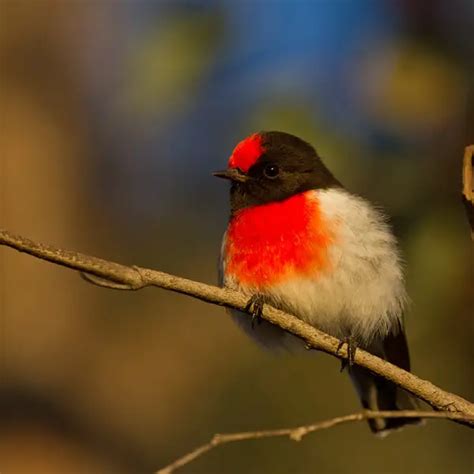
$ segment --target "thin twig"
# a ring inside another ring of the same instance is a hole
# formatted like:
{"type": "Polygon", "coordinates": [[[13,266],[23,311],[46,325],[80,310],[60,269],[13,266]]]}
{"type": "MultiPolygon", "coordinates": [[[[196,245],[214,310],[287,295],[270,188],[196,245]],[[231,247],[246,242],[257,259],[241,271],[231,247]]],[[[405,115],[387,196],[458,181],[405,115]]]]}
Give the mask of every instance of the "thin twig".
{"type": "MultiPolygon", "coordinates": [[[[149,286],[153,286],[191,296],[200,300],[246,312],[248,301],[244,295],[226,288],[221,288],[186,279],[158,271],[134,266],[127,266],[68,250],[63,250],[36,242],[0,229],[0,245],[5,245],[34,256],[85,273],[85,278],[97,285],[112,288],[136,290],[149,286]]],[[[359,348],[356,352],[354,362],[391,381],[426,402],[437,410],[462,413],[467,417],[474,418],[474,405],[463,398],[447,391],[359,348]]],[[[262,315],[264,319],[301,338],[308,346],[342,359],[347,359],[347,350],[345,346],[339,350],[339,340],[317,329],[294,316],[265,304],[262,315]]]]}
{"type": "Polygon", "coordinates": [[[466,146],[463,161],[463,200],[471,230],[471,238],[474,242],[474,190],[473,169],[474,145],[466,146]]]}
{"type": "Polygon", "coordinates": [[[287,437],[294,441],[301,441],[303,437],[311,433],[346,423],[365,420],[375,418],[418,418],[449,419],[468,422],[474,421],[474,419],[463,414],[444,412],[410,411],[365,411],[353,414],[337,417],[307,425],[292,428],[288,428],[223,434],[216,434],[209,442],[202,445],[193,450],[164,467],[158,470],[155,474],[171,474],[180,468],[200,457],[207,452],[223,444],[248,440],[275,437],[287,437]]]}

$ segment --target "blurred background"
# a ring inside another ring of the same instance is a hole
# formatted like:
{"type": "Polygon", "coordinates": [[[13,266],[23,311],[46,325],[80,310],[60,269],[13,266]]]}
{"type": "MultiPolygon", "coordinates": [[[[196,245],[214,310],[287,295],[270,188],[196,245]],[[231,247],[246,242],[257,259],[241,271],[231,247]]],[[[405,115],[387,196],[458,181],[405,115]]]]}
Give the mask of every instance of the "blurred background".
{"type": "MultiPolygon", "coordinates": [[[[228,217],[227,186],[211,177],[211,170],[223,168],[236,142],[256,130],[285,130],[310,141],[345,186],[386,208],[403,249],[412,305],[406,320],[414,373],[472,400],[472,247],[460,197],[462,148],[474,139],[472,91],[474,4],[471,0],[237,1],[0,0],[0,226],[34,239],[129,264],[137,264],[216,284],[216,264],[220,241],[228,217]]],[[[133,293],[101,289],[83,282],[76,273],[0,247],[0,470],[5,473],[142,473],[154,471],[220,432],[292,426],[359,410],[358,401],[346,376],[340,374],[338,361],[321,353],[309,356],[274,356],[254,346],[219,308],[153,288],[133,293]]],[[[374,438],[364,424],[347,425],[309,436],[298,444],[282,439],[247,442],[218,448],[180,471],[184,473],[464,473],[472,471],[472,435],[468,429],[450,422],[434,421],[381,440],[374,438]]]]}

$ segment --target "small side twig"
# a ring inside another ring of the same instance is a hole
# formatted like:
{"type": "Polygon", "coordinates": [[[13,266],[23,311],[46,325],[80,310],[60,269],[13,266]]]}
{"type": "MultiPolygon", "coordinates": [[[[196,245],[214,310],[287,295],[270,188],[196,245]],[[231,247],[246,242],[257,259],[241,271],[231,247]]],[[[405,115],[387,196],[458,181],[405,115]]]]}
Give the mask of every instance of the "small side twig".
{"type": "Polygon", "coordinates": [[[209,442],[202,445],[193,450],[164,467],[158,470],[155,474],[171,474],[182,467],[188,464],[209,451],[223,444],[248,440],[254,440],[263,438],[280,437],[287,437],[291,440],[299,442],[308,434],[325,429],[331,428],[338,425],[351,422],[361,421],[374,418],[416,418],[449,419],[470,422],[473,418],[460,413],[416,411],[364,411],[358,413],[337,417],[307,425],[292,428],[288,428],[223,434],[216,434],[209,442]]]}

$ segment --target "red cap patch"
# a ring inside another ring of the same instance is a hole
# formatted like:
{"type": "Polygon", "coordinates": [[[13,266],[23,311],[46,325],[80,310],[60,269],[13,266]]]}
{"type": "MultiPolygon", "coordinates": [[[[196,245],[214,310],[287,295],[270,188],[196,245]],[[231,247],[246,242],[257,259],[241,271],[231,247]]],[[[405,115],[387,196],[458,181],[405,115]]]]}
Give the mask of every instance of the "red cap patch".
{"type": "Polygon", "coordinates": [[[257,132],[238,143],[233,152],[229,160],[228,166],[231,168],[238,168],[244,172],[247,172],[263,153],[262,141],[261,137],[257,132]]]}

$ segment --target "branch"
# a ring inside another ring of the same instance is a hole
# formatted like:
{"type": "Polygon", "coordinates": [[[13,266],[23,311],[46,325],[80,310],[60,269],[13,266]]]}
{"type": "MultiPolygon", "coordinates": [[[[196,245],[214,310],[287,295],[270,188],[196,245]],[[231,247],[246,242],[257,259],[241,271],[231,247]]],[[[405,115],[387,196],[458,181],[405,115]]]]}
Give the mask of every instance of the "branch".
{"type": "MultiPolygon", "coordinates": [[[[97,285],[115,289],[138,290],[149,286],[153,286],[194,297],[206,302],[247,312],[248,299],[241,293],[225,288],[220,288],[150,269],[133,266],[128,266],[72,251],[58,249],[54,247],[34,242],[28,239],[0,229],[0,245],[5,245],[39,258],[82,272],[87,280],[97,285]]],[[[457,395],[449,392],[359,348],[355,355],[355,363],[387,379],[426,402],[437,410],[461,413],[465,419],[474,419],[474,404],[457,395]]],[[[303,339],[308,347],[325,352],[341,359],[348,357],[346,346],[338,350],[340,340],[313,327],[293,315],[281,311],[265,303],[262,318],[303,339]]],[[[471,428],[474,423],[470,421],[471,428]]]]}
{"type": "Polygon", "coordinates": [[[463,163],[463,203],[464,203],[468,219],[471,229],[471,238],[474,242],[474,190],[473,169],[474,145],[470,145],[465,148],[463,163]]]}
{"type": "Polygon", "coordinates": [[[336,426],[342,424],[376,418],[422,418],[445,419],[468,421],[473,421],[473,418],[467,418],[462,415],[448,412],[406,411],[365,411],[357,413],[321,421],[310,425],[305,425],[293,428],[288,428],[247,432],[221,434],[217,434],[207,443],[200,446],[161,469],[154,474],[172,474],[173,472],[220,445],[240,441],[274,437],[288,437],[292,440],[297,442],[301,441],[303,437],[311,433],[336,426]]]}

